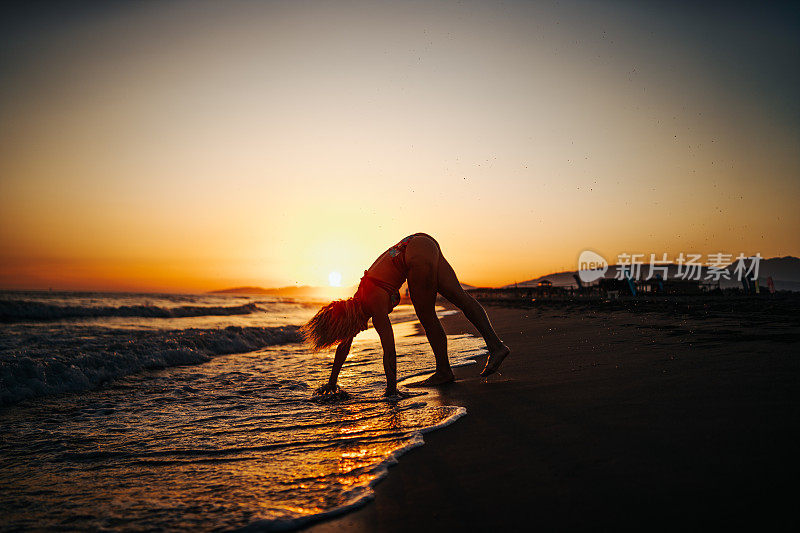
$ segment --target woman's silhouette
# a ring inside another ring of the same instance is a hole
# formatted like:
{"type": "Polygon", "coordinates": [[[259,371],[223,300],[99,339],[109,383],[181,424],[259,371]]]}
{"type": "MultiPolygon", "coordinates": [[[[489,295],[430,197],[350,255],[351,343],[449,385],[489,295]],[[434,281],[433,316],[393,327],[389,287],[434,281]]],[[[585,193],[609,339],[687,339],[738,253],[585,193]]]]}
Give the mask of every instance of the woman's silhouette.
{"type": "Polygon", "coordinates": [[[435,312],[435,304],[437,292],[459,308],[485,339],[490,356],[481,375],[486,376],[496,371],[510,351],[497,336],[483,307],[462,288],[453,269],[443,255],[436,240],[426,233],[417,233],[406,237],[379,256],[365,273],[354,296],[346,300],[337,300],[323,307],[302,329],[305,338],[316,351],[338,343],[329,382],[316,392],[323,394],[336,392],[338,376],[356,334],[367,329],[367,321],[371,317],[375,329],[379,335],[383,349],[383,362],[387,383],[385,395],[407,395],[398,392],[396,382],[396,356],[393,332],[388,316],[400,300],[399,289],[406,279],[414,308],[434,353],[436,364],[435,373],[416,386],[440,385],[454,380],[447,353],[447,338],[435,312]]]}

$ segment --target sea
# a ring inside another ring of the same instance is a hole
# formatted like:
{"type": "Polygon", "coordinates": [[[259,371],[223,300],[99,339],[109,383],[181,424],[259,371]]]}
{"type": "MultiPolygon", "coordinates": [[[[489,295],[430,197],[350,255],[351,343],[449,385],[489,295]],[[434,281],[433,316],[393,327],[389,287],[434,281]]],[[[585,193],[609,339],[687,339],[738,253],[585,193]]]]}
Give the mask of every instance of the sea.
{"type": "MultiPolygon", "coordinates": [[[[423,444],[424,433],[448,425],[466,413],[464,407],[443,404],[434,393],[397,401],[382,397],[385,384],[379,338],[372,328],[357,336],[338,381],[349,397],[325,403],[314,397],[314,390],[328,381],[332,352],[312,353],[301,341],[298,329],[325,302],[242,295],[206,294],[147,294],[4,291],[0,293],[0,530],[221,530],[284,531],[357,508],[373,498],[373,489],[403,452],[423,444]]],[[[420,336],[412,306],[399,305],[392,314],[398,354],[398,378],[403,379],[434,371],[433,355],[424,335],[420,336]]],[[[485,350],[483,341],[467,334],[448,337],[450,358],[454,366],[468,364],[485,350]]]]}

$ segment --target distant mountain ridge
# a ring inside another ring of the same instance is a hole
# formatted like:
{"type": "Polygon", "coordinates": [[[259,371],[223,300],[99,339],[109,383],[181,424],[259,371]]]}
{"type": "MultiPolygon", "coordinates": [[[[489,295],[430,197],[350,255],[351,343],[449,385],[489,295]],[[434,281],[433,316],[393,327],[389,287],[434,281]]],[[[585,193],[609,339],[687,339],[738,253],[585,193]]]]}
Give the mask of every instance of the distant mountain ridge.
{"type": "Polygon", "coordinates": [[[266,295],[286,297],[316,297],[322,294],[341,293],[349,292],[351,293],[355,292],[355,287],[320,287],[304,285],[302,286],[289,286],[274,288],[267,288],[256,286],[246,286],[210,291],[213,294],[223,294],[266,295]]]}
{"type": "MultiPolygon", "coordinates": [[[[219,290],[209,291],[212,294],[232,294],[255,295],[265,295],[285,297],[314,297],[329,296],[333,293],[337,297],[348,297],[354,294],[357,289],[357,286],[345,287],[323,287],[302,285],[304,286],[290,286],[275,288],[267,288],[256,286],[245,286],[229,288],[219,290]]],[[[461,283],[462,288],[466,290],[471,289],[476,287],[465,283],[461,283]]],[[[401,294],[405,294],[405,284],[401,289],[401,294]]]]}
{"type": "Polygon", "coordinates": [[[762,260],[759,271],[759,277],[772,276],[774,280],[789,281],[800,282],[800,258],[791,256],[786,256],[782,257],[775,257],[770,259],[762,260]]]}

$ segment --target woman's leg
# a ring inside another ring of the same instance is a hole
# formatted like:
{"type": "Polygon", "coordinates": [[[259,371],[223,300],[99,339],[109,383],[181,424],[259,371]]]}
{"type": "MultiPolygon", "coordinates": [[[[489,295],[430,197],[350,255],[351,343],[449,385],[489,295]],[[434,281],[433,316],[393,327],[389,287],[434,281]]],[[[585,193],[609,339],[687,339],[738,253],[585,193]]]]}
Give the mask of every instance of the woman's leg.
{"type": "Polygon", "coordinates": [[[463,290],[452,267],[443,255],[440,255],[437,278],[438,284],[438,292],[462,311],[467,318],[476,328],[485,340],[490,356],[481,375],[489,375],[498,369],[502,361],[510,352],[497,335],[490,322],[485,310],[481,304],[463,290]]]}
{"type": "Polygon", "coordinates": [[[425,331],[427,337],[433,351],[436,363],[436,370],[434,374],[417,385],[437,385],[453,381],[454,378],[447,354],[447,338],[435,311],[435,306],[438,283],[437,279],[440,253],[437,242],[426,236],[420,236],[411,240],[407,246],[405,253],[405,259],[409,269],[407,278],[410,295],[418,318],[425,331]]]}

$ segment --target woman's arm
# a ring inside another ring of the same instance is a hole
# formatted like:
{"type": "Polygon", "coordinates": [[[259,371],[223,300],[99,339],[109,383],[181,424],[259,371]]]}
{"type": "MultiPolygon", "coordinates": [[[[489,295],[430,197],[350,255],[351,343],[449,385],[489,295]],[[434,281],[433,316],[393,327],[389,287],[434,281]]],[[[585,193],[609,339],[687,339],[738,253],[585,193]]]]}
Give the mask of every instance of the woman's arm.
{"type": "Polygon", "coordinates": [[[387,384],[385,394],[390,395],[397,394],[396,357],[395,345],[393,331],[391,323],[387,314],[376,314],[372,316],[373,326],[378,333],[380,338],[383,350],[383,361],[387,384]]]}
{"type": "Polygon", "coordinates": [[[349,353],[353,339],[352,336],[350,339],[341,342],[338,346],[336,350],[330,378],[327,386],[335,390],[340,371],[349,353]]]}

